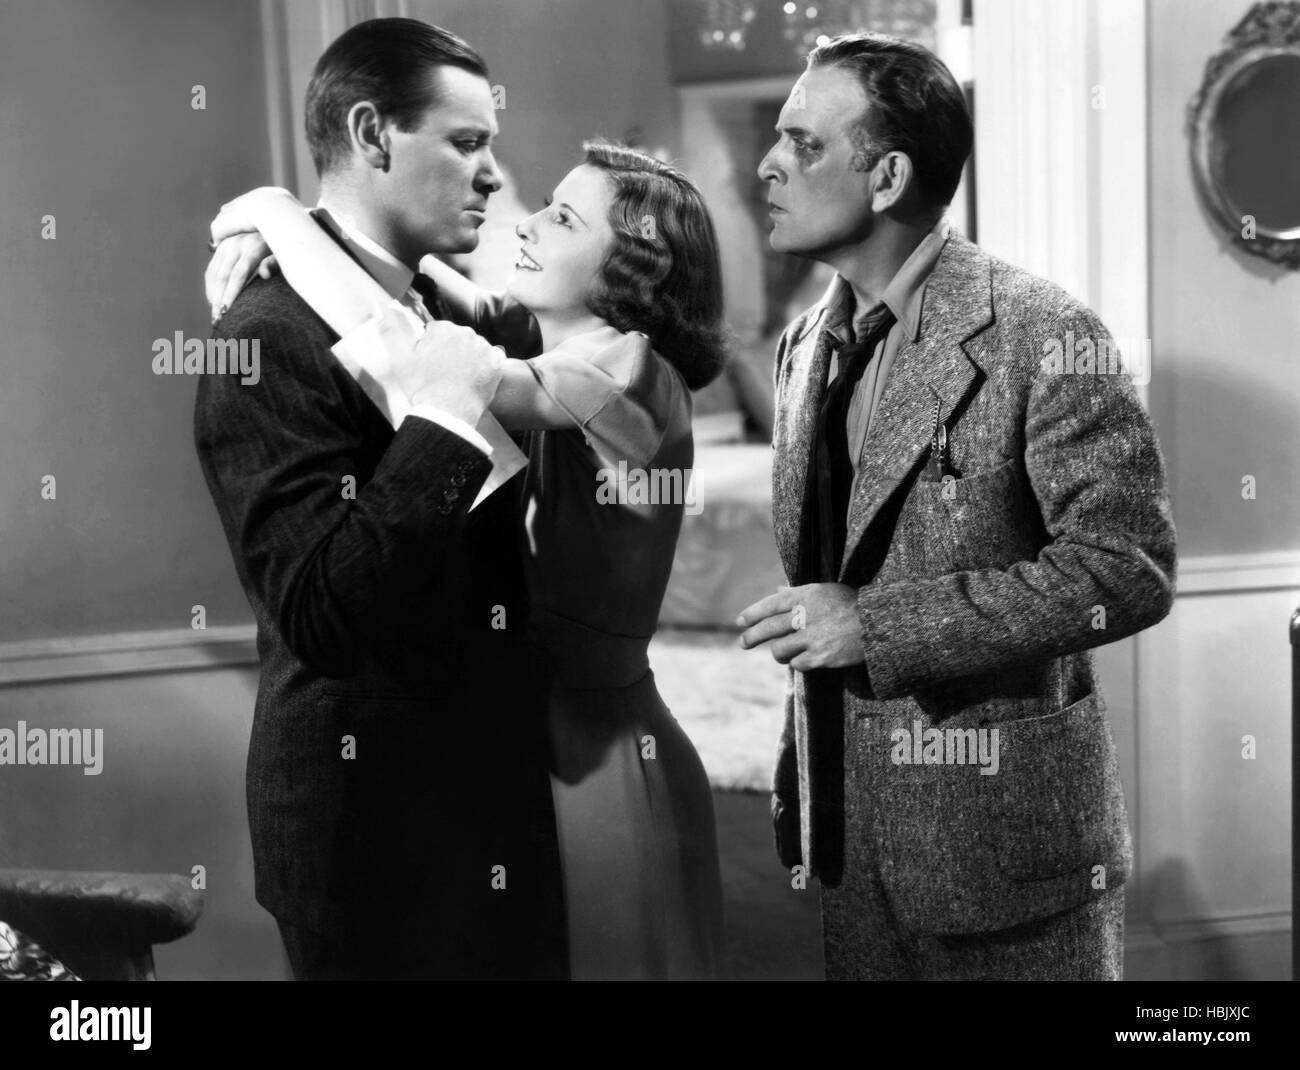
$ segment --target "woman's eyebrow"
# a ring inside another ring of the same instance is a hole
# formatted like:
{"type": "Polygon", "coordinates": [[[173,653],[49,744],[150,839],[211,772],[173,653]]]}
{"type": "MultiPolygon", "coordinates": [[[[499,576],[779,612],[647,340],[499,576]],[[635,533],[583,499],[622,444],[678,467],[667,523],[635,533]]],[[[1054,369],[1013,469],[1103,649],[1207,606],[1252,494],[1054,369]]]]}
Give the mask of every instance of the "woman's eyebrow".
{"type": "Polygon", "coordinates": [[[566,209],[581,221],[584,225],[584,227],[587,226],[585,220],[571,205],[566,202],[562,202],[560,207],[566,209]]]}
{"type": "MultiPolygon", "coordinates": [[[[566,202],[561,202],[558,207],[566,209],[582,222],[584,226],[589,228],[584,219],[571,205],[566,202]]],[[[553,202],[553,195],[547,195],[544,199],[544,204],[549,207],[553,202]]]]}

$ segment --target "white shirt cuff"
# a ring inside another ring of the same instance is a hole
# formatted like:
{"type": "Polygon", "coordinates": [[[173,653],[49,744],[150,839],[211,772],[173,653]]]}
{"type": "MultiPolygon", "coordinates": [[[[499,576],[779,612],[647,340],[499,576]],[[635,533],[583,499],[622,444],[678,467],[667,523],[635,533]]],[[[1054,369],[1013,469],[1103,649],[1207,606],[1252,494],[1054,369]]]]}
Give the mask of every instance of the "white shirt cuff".
{"type": "Polygon", "coordinates": [[[433,422],[456,434],[488,456],[492,462],[492,469],[471,506],[471,510],[527,465],[527,458],[489,411],[485,411],[475,426],[434,406],[412,404],[402,391],[384,386],[390,353],[399,351],[397,347],[414,347],[423,333],[424,326],[416,314],[394,299],[381,311],[350,332],[332,347],[333,353],[395,428],[409,415],[415,415],[433,422]]]}
{"type": "Polygon", "coordinates": [[[407,415],[415,415],[431,421],[458,435],[477,448],[486,455],[491,456],[492,448],[487,439],[465,421],[448,413],[444,410],[428,404],[418,404],[409,408],[407,415]]]}

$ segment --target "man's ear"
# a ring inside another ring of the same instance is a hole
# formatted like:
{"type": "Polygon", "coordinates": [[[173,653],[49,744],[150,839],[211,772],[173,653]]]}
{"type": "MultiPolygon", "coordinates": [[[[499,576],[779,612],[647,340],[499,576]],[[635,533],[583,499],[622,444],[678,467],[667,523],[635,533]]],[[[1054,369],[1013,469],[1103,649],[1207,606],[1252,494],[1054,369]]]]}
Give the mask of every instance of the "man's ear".
{"type": "Polygon", "coordinates": [[[387,125],[371,101],[360,101],[351,106],[346,117],[346,127],[353,151],[361,156],[369,166],[386,171],[390,161],[390,144],[387,125]]]}
{"type": "Polygon", "coordinates": [[[884,154],[873,169],[876,177],[876,184],[872,201],[872,210],[877,213],[883,213],[898,205],[912,187],[915,175],[912,162],[907,154],[899,151],[892,151],[884,154]]]}

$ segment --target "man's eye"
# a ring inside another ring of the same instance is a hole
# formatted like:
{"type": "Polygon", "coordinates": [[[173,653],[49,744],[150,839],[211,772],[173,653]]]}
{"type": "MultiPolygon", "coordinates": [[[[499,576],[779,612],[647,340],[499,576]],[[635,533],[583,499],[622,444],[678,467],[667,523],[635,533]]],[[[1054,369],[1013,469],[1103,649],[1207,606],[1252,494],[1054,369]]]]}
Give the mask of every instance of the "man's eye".
{"type": "Polygon", "coordinates": [[[463,153],[470,154],[478,150],[480,146],[480,142],[473,140],[462,140],[457,142],[457,145],[463,153]]]}

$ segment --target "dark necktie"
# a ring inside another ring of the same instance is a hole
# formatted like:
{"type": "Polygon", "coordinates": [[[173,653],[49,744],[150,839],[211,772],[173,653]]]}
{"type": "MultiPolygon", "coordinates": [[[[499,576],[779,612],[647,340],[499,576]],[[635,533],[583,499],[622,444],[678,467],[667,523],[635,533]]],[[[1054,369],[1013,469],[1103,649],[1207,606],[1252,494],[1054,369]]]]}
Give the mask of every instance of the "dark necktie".
{"type": "Polygon", "coordinates": [[[814,511],[816,532],[811,548],[816,582],[838,582],[847,533],[847,517],[855,471],[848,438],[848,414],[853,394],[877,348],[897,320],[888,306],[882,306],[866,320],[860,340],[843,346],[838,350],[838,373],[826,390],[815,428],[816,507],[814,511]]]}
{"type": "Polygon", "coordinates": [[[435,319],[444,318],[437,286],[430,278],[417,270],[411,284],[411,288],[418,294],[425,306],[430,316],[435,319]]]}

